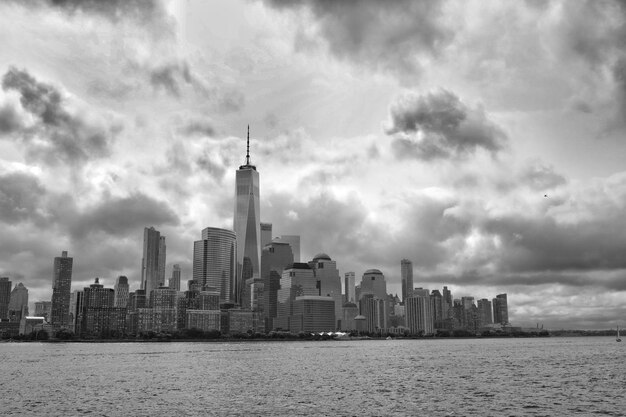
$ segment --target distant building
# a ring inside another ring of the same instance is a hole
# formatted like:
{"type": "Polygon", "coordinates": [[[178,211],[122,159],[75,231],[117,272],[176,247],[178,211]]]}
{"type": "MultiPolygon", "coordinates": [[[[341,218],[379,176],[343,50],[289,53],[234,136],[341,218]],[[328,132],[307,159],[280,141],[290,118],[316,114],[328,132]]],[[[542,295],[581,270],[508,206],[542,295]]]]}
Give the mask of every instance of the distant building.
{"type": "Polygon", "coordinates": [[[0,280],[0,321],[4,320],[8,320],[8,315],[9,317],[8,311],[9,305],[12,286],[12,282],[10,281],[8,277],[1,277],[0,280]]]}
{"type": "Polygon", "coordinates": [[[304,332],[328,332],[335,331],[336,326],[335,309],[335,301],[332,297],[324,296],[302,296],[294,298],[293,307],[293,313],[290,319],[290,331],[295,333],[304,332]]]}
{"type": "Polygon", "coordinates": [[[356,303],[355,290],[355,272],[347,272],[344,276],[344,295],[345,293],[344,302],[347,303],[356,303]]]}
{"type": "Polygon", "coordinates": [[[168,282],[168,286],[171,288],[177,290],[175,291],[180,291],[181,279],[181,269],[179,264],[174,264],[173,266],[172,275],[168,282]]]}
{"type": "Polygon", "coordinates": [[[272,242],[272,224],[270,223],[266,223],[262,222],[260,223],[261,237],[261,248],[265,247],[268,244],[272,242]]]}
{"type": "Polygon", "coordinates": [[[261,299],[261,314],[265,323],[265,330],[268,331],[273,328],[273,321],[277,314],[277,294],[280,287],[280,281],[284,269],[294,263],[294,259],[291,246],[287,243],[274,241],[264,247],[261,256],[261,273],[264,287],[261,299]]]}
{"type": "Polygon", "coordinates": [[[411,261],[407,259],[401,259],[401,276],[402,294],[402,298],[403,302],[412,295],[413,285],[413,265],[411,261]]]}
{"type": "Polygon", "coordinates": [[[492,314],[492,303],[487,299],[479,299],[477,303],[479,322],[479,327],[483,327],[491,325],[493,323],[492,314]]]}
{"type": "Polygon", "coordinates": [[[432,309],[429,295],[420,294],[415,292],[405,302],[406,324],[410,333],[418,335],[421,334],[426,335],[435,333],[434,332],[432,309]]]}
{"type": "Polygon", "coordinates": [[[376,269],[369,269],[363,274],[362,279],[360,286],[360,292],[359,299],[365,295],[370,294],[377,298],[382,300],[386,299],[387,295],[387,291],[385,278],[383,274],[380,270],[376,269]]]}
{"type": "Polygon", "coordinates": [[[273,239],[273,242],[281,243],[285,243],[289,244],[292,250],[294,260],[295,264],[301,262],[300,245],[300,235],[281,235],[281,236],[273,239]]]}
{"type": "Polygon", "coordinates": [[[114,335],[121,335],[126,333],[126,318],[127,308],[114,306],[115,292],[114,288],[105,288],[99,282],[99,278],[96,278],[94,283],[83,289],[82,310],[82,334],[102,337],[106,337],[114,335]]]}
{"type": "Polygon", "coordinates": [[[432,311],[433,321],[435,329],[443,329],[445,321],[448,315],[444,315],[443,302],[443,297],[439,290],[433,290],[430,295],[431,309],[432,311]]]}
{"type": "Polygon", "coordinates": [[[71,285],[73,262],[73,258],[67,256],[67,251],[62,251],[61,257],[54,257],[53,274],[51,324],[58,328],[68,327],[70,325],[69,318],[69,308],[71,293],[71,285]]]}
{"type": "Polygon", "coordinates": [[[350,331],[357,330],[356,325],[355,319],[359,314],[359,308],[354,302],[348,302],[343,305],[342,310],[341,327],[340,329],[344,331],[350,331]]]}
{"type": "Polygon", "coordinates": [[[127,308],[129,299],[129,291],[128,278],[125,276],[119,276],[116,281],[114,288],[114,307],[123,308],[127,308]]]}
{"type": "Polygon", "coordinates": [[[319,289],[315,278],[313,269],[306,263],[295,263],[286,268],[283,272],[280,282],[280,288],[277,294],[277,316],[274,322],[274,328],[280,330],[290,330],[290,319],[293,314],[293,303],[297,297],[308,295],[315,296],[319,295],[319,289]]]}
{"type": "MultiPolygon", "coordinates": [[[[316,295],[330,297],[335,301],[335,310],[334,317],[340,319],[342,315],[343,298],[341,288],[341,278],[335,261],[330,258],[330,256],[324,253],[318,253],[308,264],[314,271],[317,287],[320,292],[316,295]]],[[[337,326],[335,326],[332,330],[336,330],[337,326]]]]}
{"type": "Polygon", "coordinates": [[[160,232],[156,230],[152,227],[148,228],[144,228],[143,253],[141,275],[141,289],[146,291],[146,295],[149,297],[151,291],[154,289],[164,285],[165,277],[166,249],[165,236],[161,236],[160,232]]]}
{"type": "Polygon", "coordinates": [[[35,303],[35,312],[34,316],[39,317],[44,317],[46,321],[49,321],[51,316],[52,305],[51,301],[38,301],[36,302],[35,303]]]}
{"type": "Polygon", "coordinates": [[[15,286],[11,293],[8,309],[9,320],[13,322],[19,322],[24,317],[28,316],[28,290],[21,282],[15,286]]]}
{"type": "Polygon", "coordinates": [[[493,314],[493,319],[494,323],[505,324],[509,324],[508,309],[507,294],[499,294],[492,300],[493,314]]]}
{"type": "Polygon", "coordinates": [[[366,319],[366,331],[373,333],[379,333],[386,332],[388,325],[388,310],[386,301],[377,297],[370,293],[363,294],[359,302],[361,315],[363,315],[366,319]]]}
{"type": "Polygon", "coordinates": [[[229,230],[211,227],[208,227],[202,230],[202,240],[194,242],[193,273],[193,280],[196,281],[201,289],[205,289],[210,288],[218,291],[223,302],[235,302],[234,284],[237,278],[237,266],[236,262],[237,246],[235,232],[229,230]]]}
{"type": "Polygon", "coordinates": [[[260,188],[259,175],[255,166],[251,164],[249,149],[249,127],[248,127],[247,150],[245,162],[236,172],[234,223],[233,228],[236,236],[237,246],[236,254],[237,258],[237,277],[233,286],[234,302],[242,304],[245,281],[251,278],[260,278],[261,237],[260,226],[260,188]]]}

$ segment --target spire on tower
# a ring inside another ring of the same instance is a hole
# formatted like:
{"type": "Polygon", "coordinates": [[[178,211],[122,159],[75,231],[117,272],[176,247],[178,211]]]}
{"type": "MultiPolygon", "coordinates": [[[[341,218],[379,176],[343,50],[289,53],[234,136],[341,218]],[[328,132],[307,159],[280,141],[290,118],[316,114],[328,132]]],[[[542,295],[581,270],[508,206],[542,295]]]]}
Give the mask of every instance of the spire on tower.
{"type": "Polygon", "coordinates": [[[249,141],[249,125],[248,123],[247,134],[247,148],[246,161],[246,165],[250,165],[250,157],[249,150],[250,146],[249,141]]]}

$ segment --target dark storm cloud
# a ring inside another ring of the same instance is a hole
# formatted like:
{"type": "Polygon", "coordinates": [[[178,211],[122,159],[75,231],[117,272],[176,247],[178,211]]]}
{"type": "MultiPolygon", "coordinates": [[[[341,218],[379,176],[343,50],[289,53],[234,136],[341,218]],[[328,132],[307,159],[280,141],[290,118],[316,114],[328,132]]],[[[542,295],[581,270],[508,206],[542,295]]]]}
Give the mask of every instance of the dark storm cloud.
{"type": "Polygon", "coordinates": [[[8,223],[16,223],[38,217],[37,210],[40,204],[41,198],[45,194],[45,190],[37,178],[31,175],[22,173],[12,173],[0,176],[0,221],[8,223]]]}
{"type": "Polygon", "coordinates": [[[150,84],[157,90],[161,89],[175,97],[179,97],[181,93],[180,83],[191,84],[193,80],[188,65],[185,63],[180,65],[174,64],[164,65],[160,67],[153,69],[150,74],[150,84]]]}
{"type": "Polygon", "coordinates": [[[22,123],[21,118],[15,108],[9,103],[5,103],[0,109],[0,134],[5,133],[10,133],[14,131],[18,130],[22,127],[22,123]]]}
{"type": "MultiPolygon", "coordinates": [[[[409,0],[389,1],[367,0],[344,0],[340,1],[326,0],[315,1],[293,0],[269,0],[265,2],[278,9],[307,10],[316,22],[315,31],[325,39],[331,52],[337,57],[385,71],[411,77],[420,71],[419,58],[434,56],[453,39],[453,32],[442,23],[442,1],[421,1],[409,0]]],[[[297,42],[301,45],[308,45],[315,42],[309,33],[302,31],[297,42]]]]}
{"type": "Polygon", "coordinates": [[[102,16],[114,22],[124,19],[130,18],[137,21],[146,22],[165,21],[165,14],[160,1],[154,0],[47,0],[46,3],[53,7],[64,11],[70,14],[75,14],[79,12],[98,15],[102,16]]]}
{"type": "Polygon", "coordinates": [[[176,225],[180,222],[177,216],[167,203],[152,198],[142,193],[136,193],[125,197],[114,197],[106,196],[95,205],[80,209],[75,205],[70,195],[60,195],[51,201],[51,210],[60,227],[68,230],[74,238],[82,238],[91,233],[99,232],[118,237],[130,236],[147,225],[157,226],[167,224],[176,225]]]}
{"type": "Polygon", "coordinates": [[[184,125],[180,127],[179,131],[186,135],[190,135],[197,136],[195,135],[204,136],[213,136],[217,133],[214,126],[209,120],[199,119],[194,119],[187,121],[184,125]]]}
{"type": "Polygon", "coordinates": [[[52,164],[61,162],[73,165],[80,164],[90,159],[108,156],[115,136],[121,128],[115,125],[107,126],[101,126],[87,120],[82,116],[70,112],[59,90],[51,85],[38,81],[26,71],[11,67],[5,74],[2,81],[2,88],[6,91],[14,91],[19,94],[22,107],[33,116],[35,123],[31,126],[22,128],[17,131],[30,156],[52,164]]]}
{"type": "Polygon", "coordinates": [[[462,157],[472,153],[481,148],[494,154],[503,149],[506,139],[505,133],[488,119],[482,108],[469,108],[454,93],[442,89],[423,95],[411,92],[400,95],[390,107],[390,119],[386,127],[386,133],[395,136],[392,145],[397,158],[415,158],[425,160],[462,157]]]}

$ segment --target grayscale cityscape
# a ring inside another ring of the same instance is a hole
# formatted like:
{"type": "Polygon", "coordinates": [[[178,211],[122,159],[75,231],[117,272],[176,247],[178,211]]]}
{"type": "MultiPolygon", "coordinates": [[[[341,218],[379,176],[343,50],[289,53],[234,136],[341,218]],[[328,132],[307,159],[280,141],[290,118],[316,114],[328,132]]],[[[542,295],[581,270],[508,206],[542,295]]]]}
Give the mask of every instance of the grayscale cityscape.
{"type": "Polygon", "coordinates": [[[300,235],[281,235],[275,238],[271,223],[261,222],[260,203],[260,173],[252,163],[250,152],[250,129],[248,125],[246,159],[236,171],[233,222],[233,230],[207,226],[198,234],[201,239],[193,242],[193,267],[190,281],[180,283],[183,272],[178,264],[173,264],[167,280],[167,240],[155,227],[144,227],[140,287],[131,290],[127,276],[118,276],[113,287],[105,287],[97,276],[89,287],[72,290],[72,269],[74,259],[65,251],[55,258],[51,270],[52,301],[36,301],[34,315],[29,314],[27,288],[21,282],[13,287],[9,277],[0,277],[0,337],[30,336],[68,339],[73,336],[97,338],[148,337],[185,331],[233,336],[248,335],[268,336],[272,332],[348,337],[355,336],[415,336],[452,335],[470,336],[522,332],[521,328],[513,327],[509,324],[507,294],[497,294],[494,299],[468,297],[454,298],[447,286],[431,290],[414,286],[412,260],[402,259],[399,263],[402,282],[402,295],[388,293],[384,272],[378,269],[367,269],[357,284],[355,271],[347,271],[341,276],[336,261],[323,251],[307,261],[300,260],[300,235]]]}
{"type": "Polygon", "coordinates": [[[626,315],[626,0],[1,0],[0,9],[0,416],[191,416],[625,416],[624,330],[626,315]]]}

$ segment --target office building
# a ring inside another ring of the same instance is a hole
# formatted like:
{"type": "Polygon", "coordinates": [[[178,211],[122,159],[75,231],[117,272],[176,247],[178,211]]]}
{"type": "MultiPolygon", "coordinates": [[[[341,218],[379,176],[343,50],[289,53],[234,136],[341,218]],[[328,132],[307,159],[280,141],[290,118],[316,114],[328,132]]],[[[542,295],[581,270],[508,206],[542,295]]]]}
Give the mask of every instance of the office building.
{"type": "Polygon", "coordinates": [[[341,278],[335,261],[330,258],[330,256],[324,253],[318,253],[308,264],[313,269],[319,292],[317,295],[322,296],[331,297],[335,302],[335,312],[334,316],[339,320],[342,316],[343,297],[341,289],[341,278]]]}
{"type": "Polygon", "coordinates": [[[489,325],[493,323],[492,314],[492,303],[487,299],[481,299],[477,301],[478,317],[479,327],[484,327],[489,325]]]}
{"type": "Polygon", "coordinates": [[[236,265],[237,245],[236,236],[235,232],[229,230],[211,227],[208,227],[202,230],[202,240],[194,242],[193,271],[193,281],[196,281],[200,290],[209,289],[218,291],[223,302],[235,302],[236,295],[234,291],[234,285],[237,278],[237,263],[236,265]]]}
{"type": "Polygon", "coordinates": [[[342,315],[340,329],[343,331],[348,331],[357,330],[356,325],[355,319],[359,314],[359,308],[354,302],[348,302],[343,305],[342,310],[342,315]]]}
{"type": "Polygon", "coordinates": [[[282,235],[273,239],[273,242],[281,243],[285,243],[289,244],[292,250],[294,260],[295,264],[301,262],[300,247],[300,235],[282,235]]]}
{"type": "Polygon", "coordinates": [[[233,286],[234,301],[238,304],[242,303],[245,282],[251,278],[260,278],[261,237],[260,230],[260,190],[259,175],[255,166],[251,164],[249,149],[249,127],[248,127],[247,150],[245,164],[240,166],[236,173],[234,228],[237,244],[237,277],[233,286]]]}
{"type": "Polygon", "coordinates": [[[15,287],[11,292],[9,304],[8,308],[8,312],[9,320],[13,322],[18,322],[24,317],[28,316],[28,290],[22,283],[18,283],[15,287]]]}
{"type": "Polygon", "coordinates": [[[267,223],[261,222],[260,224],[261,238],[261,248],[265,247],[268,244],[272,242],[272,225],[271,223],[267,223]]]}
{"type": "Polygon", "coordinates": [[[114,307],[123,308],[127,308],[129,300],[129,291],[128,278],[125,276],[119,276],[116,281],[114,288],[114,307]]]}
{"type": "Polygon", "coordinates": [[[145,291],[148,298],[151,291],[154,289],[164,285],[165,277],[166,248],[165,241],[165,237],[152,227],[148,228],[144,228],[143,253],[141,275],[141,289],[145,291]]]}
{"type": "Polygon", "coordinates": [[[293,303],[296,297],[308,295],[319,296],[319,289],[315,277],[313,269],[306,263],[294,263],[283,270],[280,282],[280,288],[277,293],[277,315],[274,321],[274,328],[281,330],[290,330],[290,318],[293,314],[293,303]]]}
{"type": "Polygon", "coordinates": [[[69,318],[69,308],[71,293],[71,285],[73,262],[73,258],[67,256],[67,251],[62,251],[61,257],[54,257],[53,274],[52,311],[51,314],[51,324],[58,328],[67,327],[70,325],[69,318]]]}
{"type": "Polygon", "coordinates": [[[434,327],[436,329],[445,329],[444,324],[447,317],[444,316],[443,303],[443,297],[439,290],[433,290],[430,295],[431,308],[434,327]]]}
{"type": "Polygon", "coordinates": [[[347,272],[344,276],[344,303],[356,303],[355,290],[355,272],[347,272]]]}
{"type": "Polygon", "coordinates": [[[51,317],[52,305],[51,301],[38,301],[36,302],[35,303],[35,316],[40,317],[44,317],[47,323],[49,321],[51,317]]]}
{"type": "Polygon", "coordinates": [[[181,277],[181,269],[179,264],[174,264],[173,267],[172,271],[172,275],[168,282],[168,286],[171,288],[177,290],[175,291],[180,291],[181,277]]]}
{"type": "Polygon", "coordinates": [[[1,277],[0,280],[0,321],[8,320],[8,313],[12,284],[8,277],[1,277]]]}
{"type": "Polygon", "coordinates": [[[433,318],[431,304],[429,294],[415,293],[405,301],[405,308],[406,324],[411,334],[418,335],[426,335],[434,333],[433,318]]]}
{"type": "Polygon", "coordinates": [[[335,301],[332,297],[322,296],[300,296],[295,298],[293,305],[293,313],[290,319],[290,331],[294,333],[305,332],[330,332],[335,331],[336,326],[335,305],[335,301]]]}
{"type": "Polygon", "coordinates": [[[403,302],[412,295],[413,285],[413,265],[411,261],[406,259],[401,259],[401,272],[402,298],[403,302]]]}
{"type": "Polygon", "coordinates": [[[386,283],[385,278],[383,274],[380,270],[376,269],[369,269],[363,274],[362,279],[360,286],[360,290],[359,301],[365,294],[370,294],[379,299],[384,300],[387,298],[386,283]]]}
{"type": "Polygon", "coordinates": [[[261,256],[261,267],[264,289],[261,302],[262,306],[262,316],[265,322],[265,330],[268,331],[273,328],[273,320],[277,314],[277,293],[280,287],[280,281],[284,269],[294,263],[294,259],[292,249],[288,243],[274,241],[264,247],[261,256]]]}
{"type": "Polygon", "coordinates": [[[495,323],[504,325],[509,324],[508,311],[507,294],[499,294],[492,300],[493,314],[493,322],[495,323]]]}
{"type": "Polygon", "coordinates": [[[366,318],[366,331],[373,333],[381,333],[386,332],[388,325],[388,307],[385,299],[381,299],[370,293],[363,294],[359,302],[360,313],[366,318]]]}

